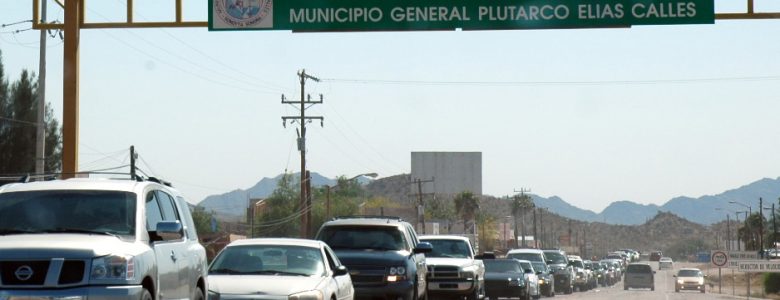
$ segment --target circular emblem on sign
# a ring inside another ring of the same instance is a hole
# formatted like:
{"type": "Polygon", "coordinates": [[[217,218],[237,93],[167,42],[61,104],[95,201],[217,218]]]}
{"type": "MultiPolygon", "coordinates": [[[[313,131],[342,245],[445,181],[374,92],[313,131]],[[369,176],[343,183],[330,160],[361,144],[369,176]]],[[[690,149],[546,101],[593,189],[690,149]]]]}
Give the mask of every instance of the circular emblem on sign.
{"type": "Polygon", "coordinates": [[[272,17],[271,13],[273,6],[273,0],[214,0],[214,7],[216,14],[221,20],[230,25],[236,27],[254,27],[268,17],[272,17]]]}
{"type": "Polygon", "coordinates": [[[32,277],[33,273],[33,272],[32,268],[26,265],[24,265],[16,269],[14,273],[15,277],[21,281],[25,281],[30,279],[32,277]]]}
{"type": "Polygon", "coordinates": [[[717,251],[712,254],[711,261],[714,265],[718,267],[722,267],[726,265],[728,262],[728,256],[725,252],[717,251]]]}

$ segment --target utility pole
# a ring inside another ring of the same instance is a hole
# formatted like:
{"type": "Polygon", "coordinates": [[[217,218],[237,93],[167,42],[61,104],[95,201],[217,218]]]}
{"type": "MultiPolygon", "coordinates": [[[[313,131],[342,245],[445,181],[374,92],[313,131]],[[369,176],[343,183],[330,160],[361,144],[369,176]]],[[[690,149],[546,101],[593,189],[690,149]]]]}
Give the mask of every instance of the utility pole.
{"type": "Polygon", "coordinates": [[[763,214],[763,200],[760,196],[759,201],[759,214],[760,218],[759,227],[759,250],[761,254],[762,259],[765,254],[764,247],[763,234],[763,230],[764,224],[763,226],[764,221],[763,214]]]}
{"type": "Polygon", "coordinates": [[[727,212],[727,241],[728,241],[727,245],[726,250],[730,251],[732,250],[731,248],[730,231],[730,216],[727,212]]]}
{"type": "Polygon", "coordinates": [[[777,230],[775,212],[775,205],[773,202],[772,207],[772,223],[773,227],[772,244],[772,249],[776,249],[776,240],[777,230]]]}
{"type": "MultiPolygon", "coordinates": [[[[43,174],[45,170],[45,97],[46,62],[46,52],[47,30],[40,30],[39,68],[38,93],[37,118],[35,166],[35,172],[38,174],[43,174]]],[[[46,23],[47,5],[47,1],[42,1],[41,23],[46,23]]]]}
{"type": "Polygon", "coordinates": [[[134,150],[134,146],[132,145],[131,144],[130,151],[130,172],[131,180],[137,180],[136,173],[136,167],[135,162],[137,155],[134,150]]]}
{"type": "Polygon", "coordinates": [[[320,104],[324,102],[321,94],[319,101],[312,101],[310,96],[306,100],[305,93],[305,83],[308,78],[316,82],[321,81],[316,77],[305,73],[305,69],[298,72],[300,87],[300,101],[288,101],[283,94],[281,104],[299,105],[300,112],[300,116],[282,116],[283,123],[283,127],[286,127],[288,120],[292,123],[298,123],[300,126],[297,142],[301,158],[300,185],[300,201],[301,225],[300,234],[301,238],[308,238],[311,213],[311,200],[309,196],[307,187],[310,183],[308,182],[306,166],[306,124],[314,120],[320,120],[322,126],[325,118],[318,116],[305,116],[306,105],[320,104]]]}
{"type": "Polygon", "coordinates": [[[411,184],[416,184],[416,191],[413,195],[417,198],[417,208],[418,215],[417,226],[423,234],[426,234],[425,223],[425,211],[424,200],[423,196],[434,195],[434,193],[422,193],[422,184],[425,183],[434,182],[435,178],[432,178],[428,180],[422,180],[416,177],[411,184]]]}

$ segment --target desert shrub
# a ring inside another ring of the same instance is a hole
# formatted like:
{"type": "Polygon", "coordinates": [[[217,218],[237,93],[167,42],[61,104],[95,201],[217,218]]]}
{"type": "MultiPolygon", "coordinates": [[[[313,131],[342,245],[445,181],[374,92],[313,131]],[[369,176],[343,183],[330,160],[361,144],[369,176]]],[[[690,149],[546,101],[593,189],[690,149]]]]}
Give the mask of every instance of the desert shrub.
{"type": "Polygon", "coordinates": [[[780,273],[763,273],[764,290],[766,294],[775,293],[779,293],[780,291],[780,273]]]}

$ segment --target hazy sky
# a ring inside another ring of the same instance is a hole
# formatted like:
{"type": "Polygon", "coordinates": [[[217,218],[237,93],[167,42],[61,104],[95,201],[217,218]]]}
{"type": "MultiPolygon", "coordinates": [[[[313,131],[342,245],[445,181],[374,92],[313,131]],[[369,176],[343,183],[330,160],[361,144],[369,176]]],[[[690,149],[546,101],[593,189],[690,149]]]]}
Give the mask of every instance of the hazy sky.
{"type": "MultiPolygon", "coordinates": [[[[140,153],[142,170],[173,182],[193,203],[208,195],[249,188],[262,178],[299,170],[295,125],[282,127],[281,115],[296,115],[296,108],[279,103],[281,93],[294,100],[300,94],[296,73],[300,68],[324,80],[307,84],[306,93],[323,94],[325,103],[311,107],[306,114],[325,117],[324,128],[317,122],[308,125],[308,167],[330,177],[375,172],[383,177],[410,172],[411,151],[482,151],[484,193],[501,197],[523,187],[545,197],[556,195],[577,206],[598,212],[616,200],[661,204],[673,197],[715,194],[764,178],[780,175],[780,20],[731,20],[710,25],[636,26],[630,29],[602,29],[421,32],[293,33],[286,31],[242,32],[209,32],[206,28],[81,30],[80,141],[79,170],[93,170],[126,165],[130,144],[140,153]]],[[[31,27],[26,23],[0,28],[0,48],[9,81],[17,80],[22,69],[38,71],[38,31],[11,32],[31,27]]],[[[47,98],[62,121],[62,41],[50,37],[47,48],[47,98]]],[[[135,1],[137,20],[172,20],[173,1],[135,1]]],[[[87,1],[88,21],[121,20],[125,1],[87,1]]],[[[31,19],[31,1],[1,1],[0,25],[31,19]]],[[[185,19],[205,22],[207,13],[205,1],[185,1],[185,19]]],[[[716,1],[716,12],[744,10],[741,1],[716,1]]],[[[756,0],[757,11],[780,12],[780,1],[756,0]]],[[[62,10],[50,1],[49,20],[64,21],[62,10]]]]}

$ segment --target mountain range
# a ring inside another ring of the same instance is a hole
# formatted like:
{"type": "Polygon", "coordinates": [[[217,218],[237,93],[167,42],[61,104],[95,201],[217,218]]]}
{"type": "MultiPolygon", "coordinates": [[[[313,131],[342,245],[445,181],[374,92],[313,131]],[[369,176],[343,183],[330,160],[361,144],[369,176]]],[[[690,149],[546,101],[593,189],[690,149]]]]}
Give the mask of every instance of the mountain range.
{"type": "MultiPolygon", "coordinates": [[[[635,225],[642,224],[651,219],[660,212],[669,212],[693,222],[706,225],[712,224],[725,220],[727,212],[733,220],[736,216],[734,212],[750,209],[730,202],[734,201],[749,206],[752,212],[758,212],[760,198],[763,198],[763,204],[765,208],[780,200],[780,179],[765,178],[746,185],[715,195],[708,195],[697,198],[686,197],[682,196],[671,199],[662,205],[649,204],[645,205],[629,201],[617,201],[612,203],[600,213],[578,208],[555,196],[548,198],[532,195],[535,204],[539,207],[543,207],[562,216],[578,220],[592,222],[602,222],[610,224],[635,225]]],[[[772,212],[769,210],[764,210],[767,214],[772,212]]],[[[742,220],[745,215],[739,214],[742,220]]]]}
{"type": "MultiPolygon", "coordinates": [[[[626,200],[613,202],[600,213],[576,207],[557,196],[547,198],[536,195],[531,195],[536,206],[546,208],[551,212],[571,219],[589,222],[600,222],[609,224],[632,225],[642,224],[653,218],[660,212],[669,212],[693,222],[708,225],[725,220],[728,213],[732,219],[736,217],[734,212],[748,209],[730,202],[734,201],[750,206],[753,212],[758,212],[759,198],[764,198],[764,207],[770,207],[780,196],[780,179],[764,178],[746,185],[714,195],[708,195],[696,198],[682,196],[671,199],[662,205],[649,204],[645,205],[626,200]]],[[[238,189],[221,195],[211,195],[202,200],[198,205],[223,217],[234,218],[241,218],[244,214],[250,198],[254,199],[268,197],[276,187],[278,181],[284,174],[271,178],[264,178],[247,190],[238,189]]],[[[393,176],[376,180],[373,184],[381,184],[385,180],[392,181],[384,190],[397,195],[403,195],[407,193],[408,186],[404,180],[396,180],[398,176],[393,176]]],[[[337,180],[327,178],[315,172],[311,172],[313,186],[334,185],[337,180]]],[[[364,183],[370,180],[366,178],[359,178],[364,183]]],[[[740,214],[740,219],[744,218],[745,214],[740,214]]],[[[771,213],[768,209],[764,213],[771,213]]]]}

